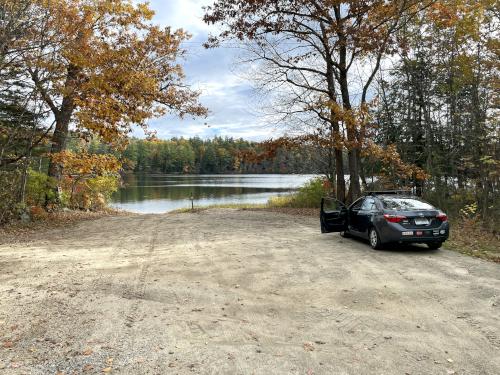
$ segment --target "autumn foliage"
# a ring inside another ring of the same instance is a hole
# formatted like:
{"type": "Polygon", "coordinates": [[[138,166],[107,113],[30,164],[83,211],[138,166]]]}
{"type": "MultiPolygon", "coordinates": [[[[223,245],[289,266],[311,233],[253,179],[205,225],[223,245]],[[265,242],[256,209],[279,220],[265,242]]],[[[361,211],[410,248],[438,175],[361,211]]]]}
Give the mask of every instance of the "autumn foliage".
{"type": "MultiPolygon", "coordinates": [[[[34,86],[36,93],[53,116],[55,121],[52,142],[52,153],[65,151],[71,123],[84,135],[97,135],[104,141],[117,147],[122,145],[135,124],[147,130],[147,120],[169,113],[180,115],[204,115],[207,111],[197,101],[199,93],[190,89],[183,81],[184,75],[179,60],[184,55],[180,44],[189,38],[189,34],[182,30],[173,30],[154,25],[151,21],[154,13],[146,3],[139,3],[129,0],[34,0],[27,5],[30,10],[26,17],[34,17],[23,36],[15,39],[20,51],[15,60],[28,84],[34,86]]],[[[49,170],[53,177],[59,177],[59,167],[54,163],[49,170]]]]}
{"type": "Polygon", "coordinates": [[[62,193],[59,197],[60,200],[68,200],[65,203],[75,208],[90,209],[102,209],[105,205],[111,194],[119,188],[119,172],[121,168],[121,163],[115,156],[108,154],[89,154],[85,151],[77,153],[70,151],[64,151],[59,153],[50,155],[53,162],[61,166],[62,176],[60,183],[62,189],[62,193]]]}
{"type": "Polygon", "coordinates": [[[370,90],[378,72],[383,58],[393,55],[399,48],[397,31],[416,14],[430,5],[433,1],[398,0],[394,1],[370,0],[335,1],[325,0],[318,1],[300,0],[296,1],[266,0],[247,1],[241,0],[218,0],[213,5],[206,8],[205,21],[210,24],[220,24],[223,30],[208,41],[207,47],[215,47],[228,40],[238,40],[249,45],[250,62],[261,66],[261,85],[271,90],[282,91],[279,113],[283,114],[280,119],[302,123],[307,139],[317,138],[320,142],[319,147],[328,142],[333,152],[334,163],[329,163],[336,176],[337,199],[353,201],[361,194],[362,164],[361,156],[366,136],[367,107],[370,100],[370,90]],[[350,182],[347,192],[344,168],[345,155],[350,182]]]}

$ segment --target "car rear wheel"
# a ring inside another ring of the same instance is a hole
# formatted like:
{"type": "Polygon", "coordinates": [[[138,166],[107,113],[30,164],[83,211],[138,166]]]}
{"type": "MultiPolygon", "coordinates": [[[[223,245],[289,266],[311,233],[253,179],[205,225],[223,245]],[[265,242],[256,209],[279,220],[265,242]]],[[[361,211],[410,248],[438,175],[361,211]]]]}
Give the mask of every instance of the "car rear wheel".
{"type": "Polygon", "coordinates": [[[381,242],[380,237],[378,233],[374,227],[372,227],[369,232],[369,239],[371,247],[376,250],[381,249],[381,242]]]}
{"type": "Polygon", "coordinates": [[[442,242],[433,242],[435,243],[431,243],[427,244],[428,248],[432,250],[436,250],[440,248],[441,248],[442,244],[442,242]]]}

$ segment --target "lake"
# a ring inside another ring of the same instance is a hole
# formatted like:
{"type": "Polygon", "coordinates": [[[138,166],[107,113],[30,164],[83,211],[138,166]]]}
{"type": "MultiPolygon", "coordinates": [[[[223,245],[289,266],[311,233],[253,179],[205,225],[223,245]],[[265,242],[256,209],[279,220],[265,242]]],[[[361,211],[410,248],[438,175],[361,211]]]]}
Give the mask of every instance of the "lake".
{"type": "Polygon", "coordinates": [[[194,207],[201,207],[220,204],[264,204],[272,197],[288,194],[296,190],[306,182],[315,177],[314,175],[189,175],[146,174],[130,174],[125,176],[124,185],[112,198],[111,207],[137,213],[163,213],[178,209],[191,207],[191,194],[194,198],[194,207]]]}

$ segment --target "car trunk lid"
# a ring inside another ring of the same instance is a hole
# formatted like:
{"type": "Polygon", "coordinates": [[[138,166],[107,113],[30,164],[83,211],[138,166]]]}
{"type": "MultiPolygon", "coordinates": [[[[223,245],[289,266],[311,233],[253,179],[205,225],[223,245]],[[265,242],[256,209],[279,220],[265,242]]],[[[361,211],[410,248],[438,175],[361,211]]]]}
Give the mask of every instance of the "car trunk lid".
{"type": "Polygon", "coordinates": [[[419,229],[429,229],[436,228],[440,226],[442,222],[438,217],[441,211],[435,210],[420,210],[416,211],[393,211],[389,213],[394,214],[400,215],[406,217],[398,223],[405,228],[410,229],[418,230],[419,229]]]}

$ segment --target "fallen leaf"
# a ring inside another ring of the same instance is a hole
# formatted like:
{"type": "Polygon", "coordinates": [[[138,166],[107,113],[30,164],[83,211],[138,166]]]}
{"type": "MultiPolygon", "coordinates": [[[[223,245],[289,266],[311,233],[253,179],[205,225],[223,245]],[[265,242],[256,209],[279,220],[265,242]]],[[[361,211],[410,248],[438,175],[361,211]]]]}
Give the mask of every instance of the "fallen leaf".
{"type": "Polygon", "coordinates": [[[109,373],[113,370],[112,369],[111,367],[107,367],[103,369],[102,372],[105,373],[109,373]]]}
{"type": "Polygon", "coordinates": [[[308,343],[304,343],[303,346],[304,350],[309,351],[314,351],[315,349],[313,343],[307,342],[308,343]]]}
{"type": "Polygon", "coordinates": [[[82,354],[86,356],[88,356],[92,354],[93,352],[94,351],[90,348],[87,348],[82,354]]]}
{"type": "Polygon", "coordinates": [[[14,345],[15,344],[11,341],[5,341],[2,346],[4,348],[12,348],[14,345]]]}

